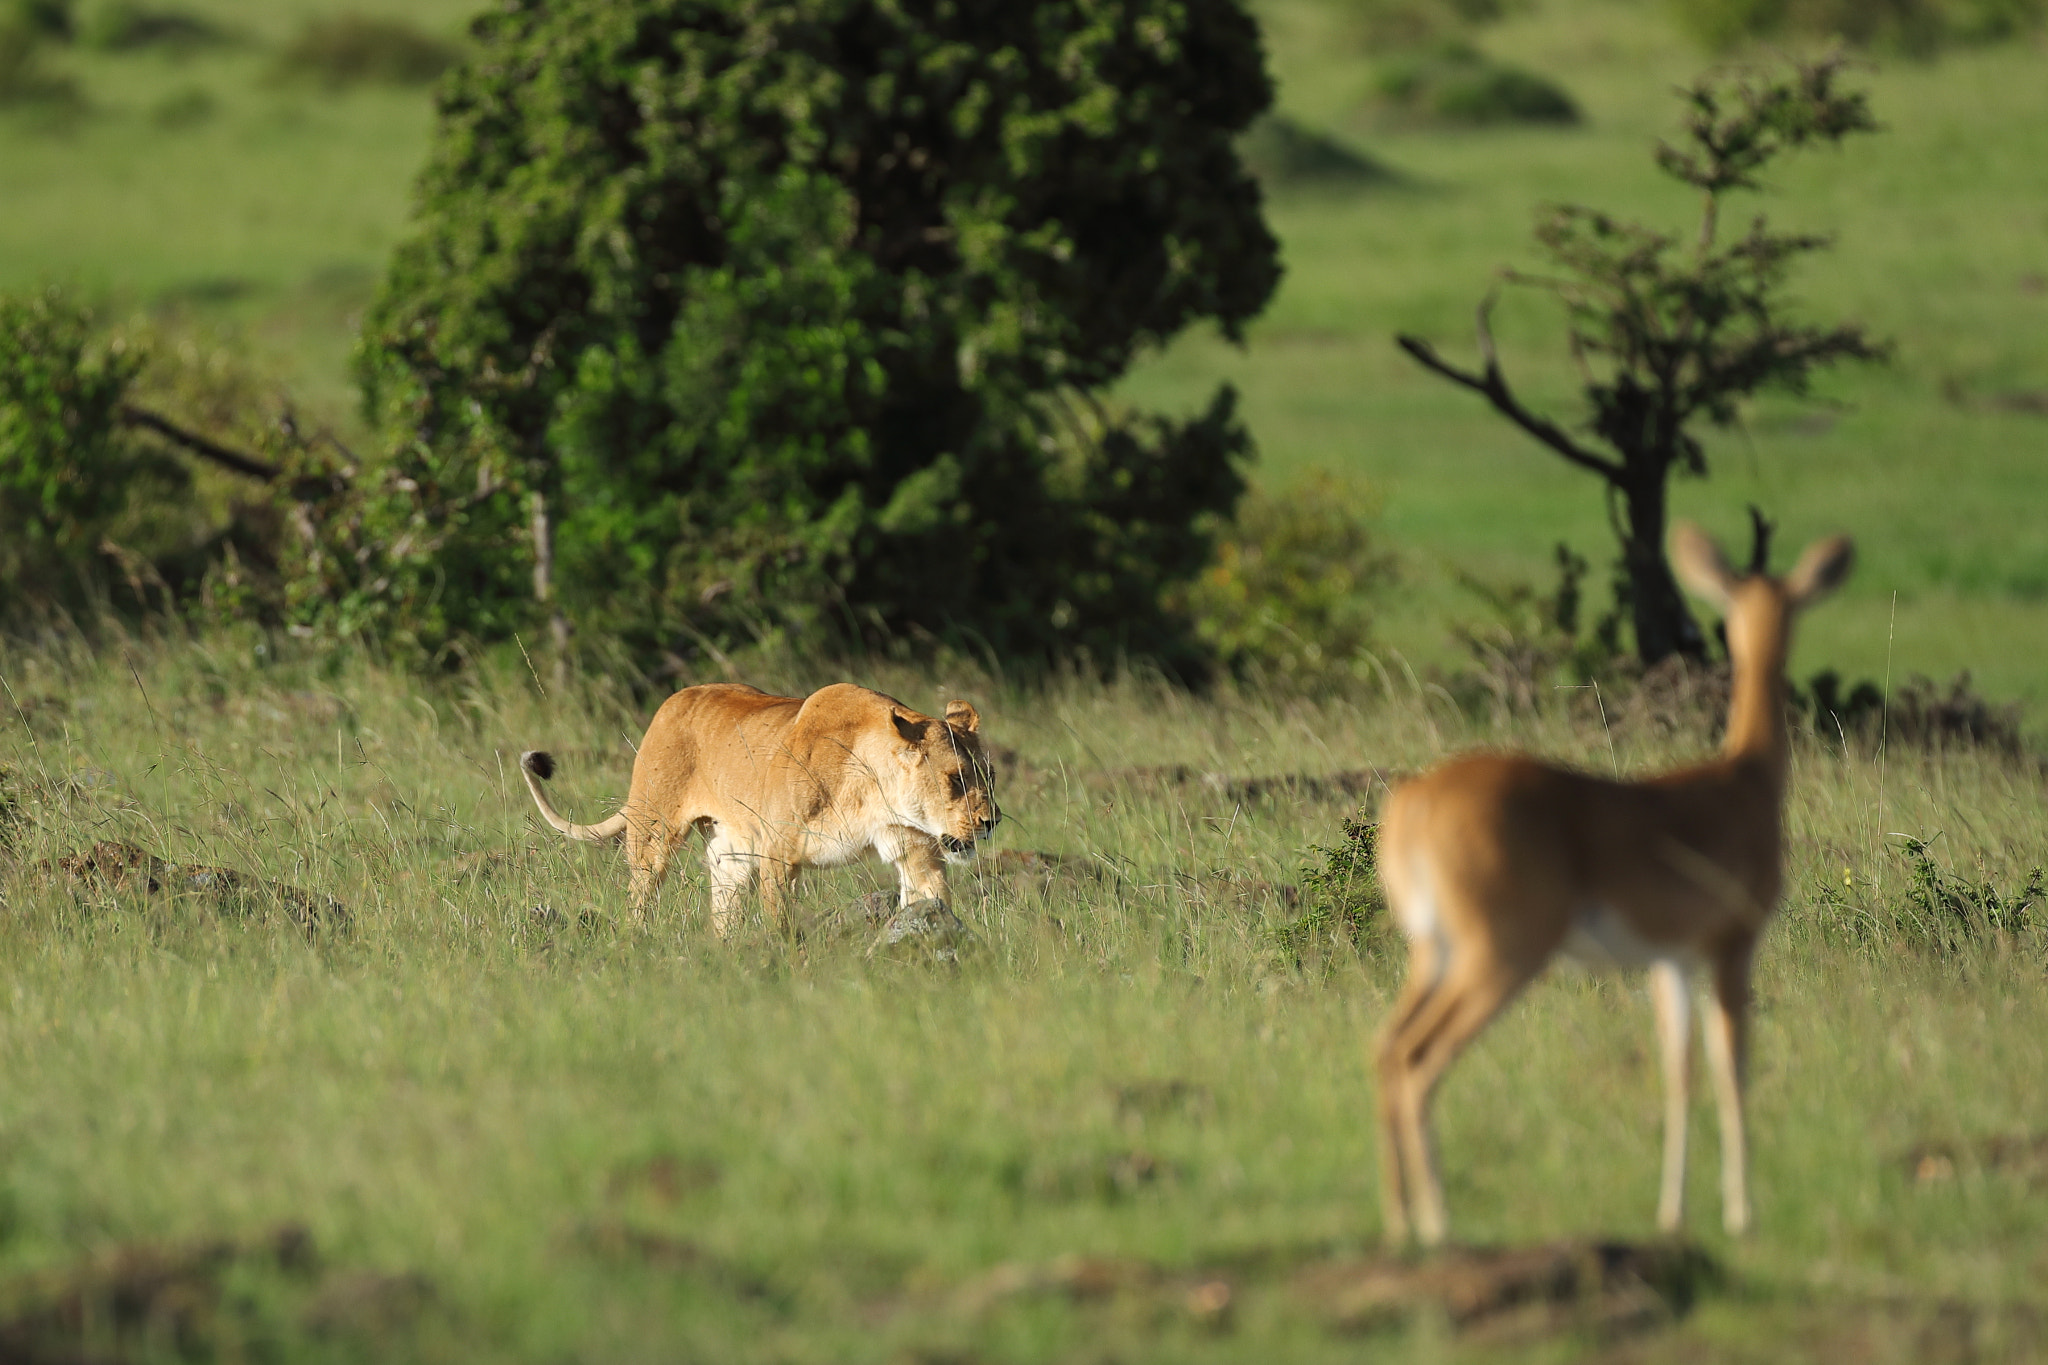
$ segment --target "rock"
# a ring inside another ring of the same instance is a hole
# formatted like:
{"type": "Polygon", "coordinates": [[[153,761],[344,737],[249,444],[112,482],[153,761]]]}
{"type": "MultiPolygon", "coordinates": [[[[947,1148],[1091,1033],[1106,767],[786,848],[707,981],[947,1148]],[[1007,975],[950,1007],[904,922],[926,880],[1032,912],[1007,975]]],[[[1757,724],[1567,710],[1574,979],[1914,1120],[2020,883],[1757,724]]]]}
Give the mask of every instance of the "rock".
{"type": "Polygon", "coordinates": [[[918,901],[899,910],[884,923],[866,954],[871,960],[879,954],[892,958],[927,955],[934,961],[957,965],[961,950],[978,942],[978,936],[956,917],[946,903],[934,898],[918,901]]]}

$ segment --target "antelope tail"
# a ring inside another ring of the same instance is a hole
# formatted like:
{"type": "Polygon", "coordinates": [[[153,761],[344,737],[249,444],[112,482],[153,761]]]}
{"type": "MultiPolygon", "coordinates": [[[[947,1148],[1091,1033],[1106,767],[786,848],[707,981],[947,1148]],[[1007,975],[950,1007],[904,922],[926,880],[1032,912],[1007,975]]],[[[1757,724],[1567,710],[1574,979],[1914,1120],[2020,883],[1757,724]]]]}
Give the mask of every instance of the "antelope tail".
{"type": "Polygon", "coordinates": [[[527,751],[521,755],[520,767],[530,792],[544,819],[555,829],[572,840],[588,842],[615,842],[627,831],[626,814],[622,811],[597,824],[587,825],[571,822],[558,813],[548,798],[542,784],[554,775],[554,761],[551,755],[543,751],[527,751]]]}

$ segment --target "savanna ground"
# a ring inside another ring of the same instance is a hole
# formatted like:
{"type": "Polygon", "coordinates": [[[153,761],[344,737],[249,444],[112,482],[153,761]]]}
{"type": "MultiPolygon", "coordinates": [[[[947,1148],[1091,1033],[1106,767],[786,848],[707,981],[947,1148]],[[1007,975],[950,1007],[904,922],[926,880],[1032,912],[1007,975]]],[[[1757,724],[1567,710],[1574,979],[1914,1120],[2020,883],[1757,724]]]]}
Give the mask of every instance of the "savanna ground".
{"type": "MultiPolygon", "coordinates": [[[[1328,471],[1367,507],[1405,570],[1372,683],[1318,703],[1077,679],[1028,690],[974,670],[762,660],[753,681],[793,691],[848,674],[927,710],[968,695],[1007,750],[999,849],[1058,857],[955,878],[959,911],[982,940],[956,969],[880,952],[853,905],[886,880],[877,867],[812,880],[802,952],[756,928],[717,945],[690,859],[646,924],[627,914],[616,852],[568,846],[537,824],[513,761],[542,743],[563,759],[557,801],[587,819],[618,800],[648,705],[599,676],[554,685],[508,662],[441,686],[237,632],[118,631],[90,650],[64,630],[4,645],[5,991],[0,998],[0,1346],[23,1358],[1010,1360],[1466,1358],[2025,1360],[2048,1354],[2048,934],[2006,912],[2048,856],[2048,789],[2038,757],[1970,747],[1931,752],[1808,728],[1795,753],[1787,904],[1762,960],[1752,1120],[1760,1230],[1742,1245],[1718,1235],[1711,1116],[1695,1112],[1692,1229],[1721,1268],[1675,1321],[1659,1299],[1627,1321],[1373,1312],[1354,1272],[1380,1236],[1366,1046],[1400,974],[1386,942],[1287,894],[1380,779],[1468,744],[1508,742],[1627,774],[1701,752],[1712,720],[1566,699],[1533,715],[1456,704],[1426,681],[1460,612],[1452,570],[1537,580],[1557,538],[1605,552],[1595,490],[1397,354],[1390,333],[1417,330],[1456,351],[1495,264],[1524,263],[1531,206],[1568,198],[1681,223],[1687,206],[1648,165],[1675,84],[1703,65],[1651,4],[1543,0],[1480,36],[1487,48],[1563,80],[1588,113],[1580,129],[1461,133],[1376,127],[1355,112],[1371,72],[1307,2],[1265,11],[1285,109],[1361,144],[1404,177],[1393,185],[1277,195],[1290,281],[1242,353],[1196,336],[1132,377],[1133,394],[1173,403],[1227,373],[1241,383],[1272,486],[1328,471]],[[60,875],[49,862],[101,839],[300,888],[349,912],[308,932],[260,885],[223,897],[166,871],[158,895],[60,875]],[[177,1274],[172,1253],[200,1238],[241,1239],[249,1255],[177,1274]],[[316,1256],[255,1253],[282,1226],[305,1228],[316,1256]],[[1204,778],[1348,777],[1265,788],[1204,778]]],[[[1843,239],[1800,283],[1816,315],[1857,317],[1899,341],[1892,367],[1830,379],[1820,405],[1760,404],[1678,505],[1728,532],[1749,500],[1779,516],[1785,544],[1848,528],[1865,552],[1857,580],[1809,619],[1794,672],[1974,674],[1992,696],[2048,701],[2048,537],[2038,512],[2043,421],[2014,400],[2048,386],[2048,92],[2039,47],[2014,46],[1869,73],[1884,135],[1784,167],[1772,213],[1843,239]]],[[[317,413],[345,425],[348,328],[397,232],[429,122],[421,93],[268,84],[265,55],[313,6],[215,4],[251,41],[215,51],[67,56],[95,107],[69,126],[0,119],[0,284],[58,278],[256,359],[317,413]],[[197,87],[213,112],[178,124],[152,113],[197,87]]],[[[1648,1006],[1635,982],[1558,975],[1509,1012],[1446,1082],[1439,1126],[1456,1232],[1477,1245],[1647,1235],[1654,1203],[1658,1102],[1648,1006]]],[[[1503,307],[1502,340],[1539,397],[1567,392],[1542,310],[1503,307]]],[[[466,5],[391,7],[453,33],[466,5]]]]}

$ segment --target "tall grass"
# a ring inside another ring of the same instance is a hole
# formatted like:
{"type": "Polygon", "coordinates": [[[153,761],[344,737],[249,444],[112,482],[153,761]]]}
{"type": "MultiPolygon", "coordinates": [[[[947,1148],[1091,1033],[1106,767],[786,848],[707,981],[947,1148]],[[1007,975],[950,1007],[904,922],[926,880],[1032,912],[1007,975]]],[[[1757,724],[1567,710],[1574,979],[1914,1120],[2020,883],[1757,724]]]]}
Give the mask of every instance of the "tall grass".
{"type": "MultiPolygon", "coordinates": [[[[1230,799],[1225,785],[1162,777],[1161,764],[1238,776],[1412,768],[1469,743],[1513,743],[1597,767],[1641,772],[1700,751],[1708,722],[1612,731],[1562,705],[1534,717],[1470,716],[1404,681],[1307,704],[1230,691],[1198,700],[1135,677],[1018,689],[973,672],[876,665],[854,675],[923,708],[967,694],[1009,760],[1001,846],[1067,858],[1052,881],[955,875],[957,907],[983,941],[957,972],[862,956],[869,938],[845,908],[890,879],[876,866],[811,879],[801,948],[753,924],[723,944],[707,931],[703,879],[688,860],[644,923],[631,918],[616,850],[570,846],[539,825],[514,772],[517,751],[545,742],[564,761],[557,801],[587,818],[619,800],[647,707],[600,677],[551,692],[517,666],[429,689],[366,660],[307,657],[255,637],[129,638],[91,647],[57,636],[6,652],[0,756],[12,809],[0,967],[0,1275],[65,1264],[109,1243],[306,1224],[333,1263],[428,1278],[427,1308],[332,1330],[285,1309],[237,1330],[282,1352],[448,1359],[989,1360],[1356,1359],[1285,1286],[1288,1258],[1370,1248],[1379,1236],[1366,1047],[1401,963],[1335,933],[1303,942],[1281,894],[1351,803],[1230,799]],[[972,1308],[961,1291],[995,1265],[1075,1254],[1134,1256],[1166,1266],[1253,1265],[1223,1331],[1125,1303],[1025,1297],[972,1308]],[[181,862],[229,865],[345,901],[353,926],[309,936],[281,914],[75,886],[39,863],[115,837],[181,862]]],[[[1753,1122],[1761,1232],[1739,1247],[1693,1220],[1740,1287],[1642,1346],[1650,1359],[1704,1349],[1757,1354],[1786,1331],[1843,1332],[1875,1303],[1953,1316],[2038,1311],[2047,1210],[2022,1173],[1969,1157],[1984,1136],[2034,1132],[2048,1061],[2042,932],[1986,933],[1947,953],[1913,935],[1895,831],[1931,836],[1947,866],[2009,886],[2048,851],[2039,767],[1979,752],[1875,754],[1807,735],[1795,760],[1789,900],[1763,955],[1753,1122]],[[1931,1142],[1960,1154],[1953,1179],[1916,1182],[1908,1154],[1931,1142]]],[[[1478,1242],[1649,1231],[1659,1113],[1647,1005],[1634,981],[1562,974],[1540,985],[1489,1032],[1444,1089],[1441,1138],[1457,1229],[1478,1242]]],[[[1422,1359],[1466,1349],[1428,1330],[1380,1338],[1376,1349],[1422,1359]]],[[[1710,1215],[1713,1133],[1700,1114],[1693,1203],[1710,1215]]],[[[791,662],[757,680],[798,691],[828,675],[791,662]]]]}

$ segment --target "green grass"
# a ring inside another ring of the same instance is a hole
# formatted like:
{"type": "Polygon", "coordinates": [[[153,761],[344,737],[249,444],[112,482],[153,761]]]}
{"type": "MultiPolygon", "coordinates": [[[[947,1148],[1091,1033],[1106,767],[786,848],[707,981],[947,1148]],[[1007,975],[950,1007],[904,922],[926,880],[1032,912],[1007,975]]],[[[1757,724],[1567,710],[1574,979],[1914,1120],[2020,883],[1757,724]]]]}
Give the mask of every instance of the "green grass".
{"type": "MultiPolygon", "coordinates": [[[[265,1341],[274,1353],[433,1359],[1016,1360],[1354,1359],[1361,1348],[1288,1287],[1291,1261],[1366,1252],[1380,1235],[1366,1047],[1401,969],[1381,948],[1324,937],[1295,956],[1277,931],[1292,916],[1268,889],[1230,890],[1214,874],[1290,882],[1345,804],[1260,802],[1106,776],[1135,765],[1182,763],[1241,776],[1419,764],[1466,743],[1505,741],[1632,773],[1700,750],[1704,717],[1667,731],[1567,717],[1474,720],[1411,690],[1317,707],[1076,681],[1024,696],[968,673],[858,672],[921,707],[966,691],[1027,765],[1006,783],[1003,847],[1049,850],[1104,870],[1039,889],[955,876],[960,910],[985,941],[958,974],[869,961],[830,915],[887,878],[878,865],[816,878],[803,904],[814,929],[801,955],[756,925],[724,945],[707,933],[702,875],[688,862],[645,925],[631,922],[616,850],[570,846],[540,826],[516,777],[517,750],[544,742],[564,759],[558,801],[588,818],[620,798],[643,713],[600,682],[544,699],[524,673],[485,671],[451,692],[426,692],[369,664],[262,656],[219,638],[16,652],[0,758],[22,812],[6,893],[0,1028],[0,1280],[120,1243],[306,1225],[332,1267],[424,1275],[434,1288],[424,1317],[313,1335],[276,1285],[206,1343],[265,1341]],[[177,860],[232,866],[342,899],[354,928],[310,942],[283,921],[71,887],[35,865],[101,838],[127,838],[177,860]],[[1142,1297],[969,1302],[990,1268],[1081,1254],[1233,1269],[1238,1311],[1219,1333],[1142,1297]],[[618,1250],[619,1237],[685,1238],[697,1259],[677,1266],[618,1250]],[[512,857],[496,880],[463,881],[462,857],[495,849],[512,857]],[[1121,1092],[1168,1081],[1191,1099],[1132,1105],[1121,1092]]],[[[1697,1112],[1692,1227],[1733,1276],[1695,1315],[1635,1342],[1633,1359],[1779,1358],[1787,1332],[1835,1359],[1872,1312],[1976,1332],[1988,1359],[2023,1359],[2039,1312],[2048,1210],[2028,1176],[1958,1161],[1954,1179],[1917,1186],[1909,1150],[2035,1130],[2048,1053],[2040,931],[1940,959],[1897,928],[1909,878],[1888,831],[1933,835],[1945,866],[2013,888],[2048,850],[2037,767],[1970,753],[1873,755],[1806,740],[1796,758],[1788,905],[1763,957],[1753,1121],[1761,1231],[1741,1246],[1718,1236],[1709,1114],[1697,1112]]],[[[1445,1085],[1440,1133],[1458,1233],[1482,1244],[1650,1231],[1659,1105],[1647,1005],[1635,981],[1563,974],[1503,1017],[1445,1085]]],[[[1367,1339],[1396,1358],[1459,1356],[1466,1348],[1427,1325],[1367,1339]]]]}
{"type": "MultiPolygon", "coordinates": [[[[25,819],[0,882],[0,1321],[25,1281],[114,1245],[308,1225],[333,1272],[419,1273],[433,1285],[424,1314],[316,1332],[298,1287],[253,1272],[189,1345],[218,1358],[885,1361],[1491,1359],[1432,1322],[1363,1339],[1334,1334],[1289,1283],[1291,1261],[1365,1252],[1380,1235],[1366,1047],[1401,970],[1372,940],[1284,948],[1290,913],[1266,884],[1290,883],[1350,803],[1254,802],[1107,775],[1173,762],[1243,776],[1418,765],[1469,743],[1507,743],[1634,773],[1701,752],[1705,725],[1604,727],[1584,708],[1500,721],[1463,715],[1409,671],[1445,657],[1455,571],[1539,579],[1560,537],[1599,558],[1607,535],[1595,489],[1394,351],[1392,333],[1418,330],[1458,355],[1494,267],[1526,263],[1533,205],[1566,198],[1682,224],[1688,206],[1649,165],[1678,84],[1703,66],[1650,3],[1540,0],[1481,36],[1490,54],[1562,80],[1588,115],[1571,131],[1364,131],[1371,70],[1312,0],[1272,0],[1264,12],[1286,112],[1404,172],[1403,186],[1275,196],[1289,279],[1242,351],[1195,335],[1140,368],[1128,395],[1176,407],[1236,381],[1275,485],[1330,470],[1370,506],[1408,575],[1382,626],[1390,687],[1312,704],[1073,680],[1026,694],[960,668],[853,670],[918,707],[966,694],[1031,768],[1007,783],[1001,847],[1053,851],[1099,871],[1035,888],[955,880],[984,949],[956,975],[864,960],[865,939],[825,918],[886,878],[876,867],[816,879],[802,955],[757,928],[716,944],[690,859],[645,926],[627,916],[617,853],[567,846],[537,824],[512,763],[543,743],[564,759],[557,801],[587,819],[619,800],[646,709],[597,679],[545,698],[521,669],[427,687],[364,662],[256,654],[253,638],[8,642],[0,758],[25,819]],[[68,887],[34,866],[105,837],[289,882],[345,901],[355,927],[311,942],[286,923],[68,887]],[[990,1268],[1080,1254],[1235,1270],[1236,1315],[1212,1333],[1157,1295],[968,1302],[990,1268]],[[685,1239],[696,1255],[621,1252],[623,1232],[685,1239]],[[1178,1080],[1192,1100],[1132,1108],[1124,1091],[1178,1080]],[[496,879],[464,879],[462,858],[496,850],[510,863],[496,879]]],[[[1796,755],[1787,907],[1763,954],[1753,1125],[1760,1231],[1742,1246],[1717,1235],[1710,1116],[1696,1112],[1691,1226],[1732,1275],[1684,1321],[1617,1346],[1617,1360],[2029,1360],[2043,1352],[2048,1215],[2037,1174],[1968,1156],[1979,1138],[2040,1132],[2048,1033],[2039,931],[1942,959],[1901,927],[1911,881],[1895,833],[1929,837],[1945,867],[2011,889],[2048,856],[2039,764],[1974,753],[1847,752],[1809,736],[1796,755]],[[1961,1151],[1952,1179],[1916,1181],[1907,1154],[1931,1142],[1961,1151]]],[[[1678,506],[1730,533],[1752,499],[1783,520],[1782,545],[1847,528],[1864,552],[1856,580],[1808,622],[1795,665],[1877,677],[1971,669],[1992,695],[2048,701],[2048,533],[2039,514],[2041,421],[1943,397],[2048,388],[2047,220],[2048,98],[2036,50],[2018,46],[1869,73],[1883,135],[1785,168],[1771,214],[1842,239],[1798,284],[1815,317],[1855,316],[1900,343],[1894,367],[1830,378],[1820,405],[1760,404],[1678,506]]],[[[0,288],[54,279],[185,328],[228,331],[315,413],[346,424],[349,333],[404,218],[431,121],[424,93],[266,86],[269,53],[324,5],[220,3],[191,6],[243,28],[253,45],[185,56],[66,53],[93,106],[69,127],[0,115],[0,288]],[[215,101],[211,117],[163,128],[151,111],[195,88],[215,101]]],[[[1447,1081],[1439,1124],[1455,1227],[1478,1243],[1649,1232],[1659,1107],[1647,1005],[1636,982],[1559,975],[1509,1012],[1447,1081]]],[[[1513,301],[1501,311],[1503,345],[1532,397],[1568,398],[1551,316],[1513,301]]],[[[452,34],[466,4],[375,6],[452,34]]],[[[1526,1359],[1576,1359],[1599,1344],[1571,1336],[1520,1346],[1526,1359]]],[[[787,666],[753,681],[798,690],[828,676],[787,666]]]]}

